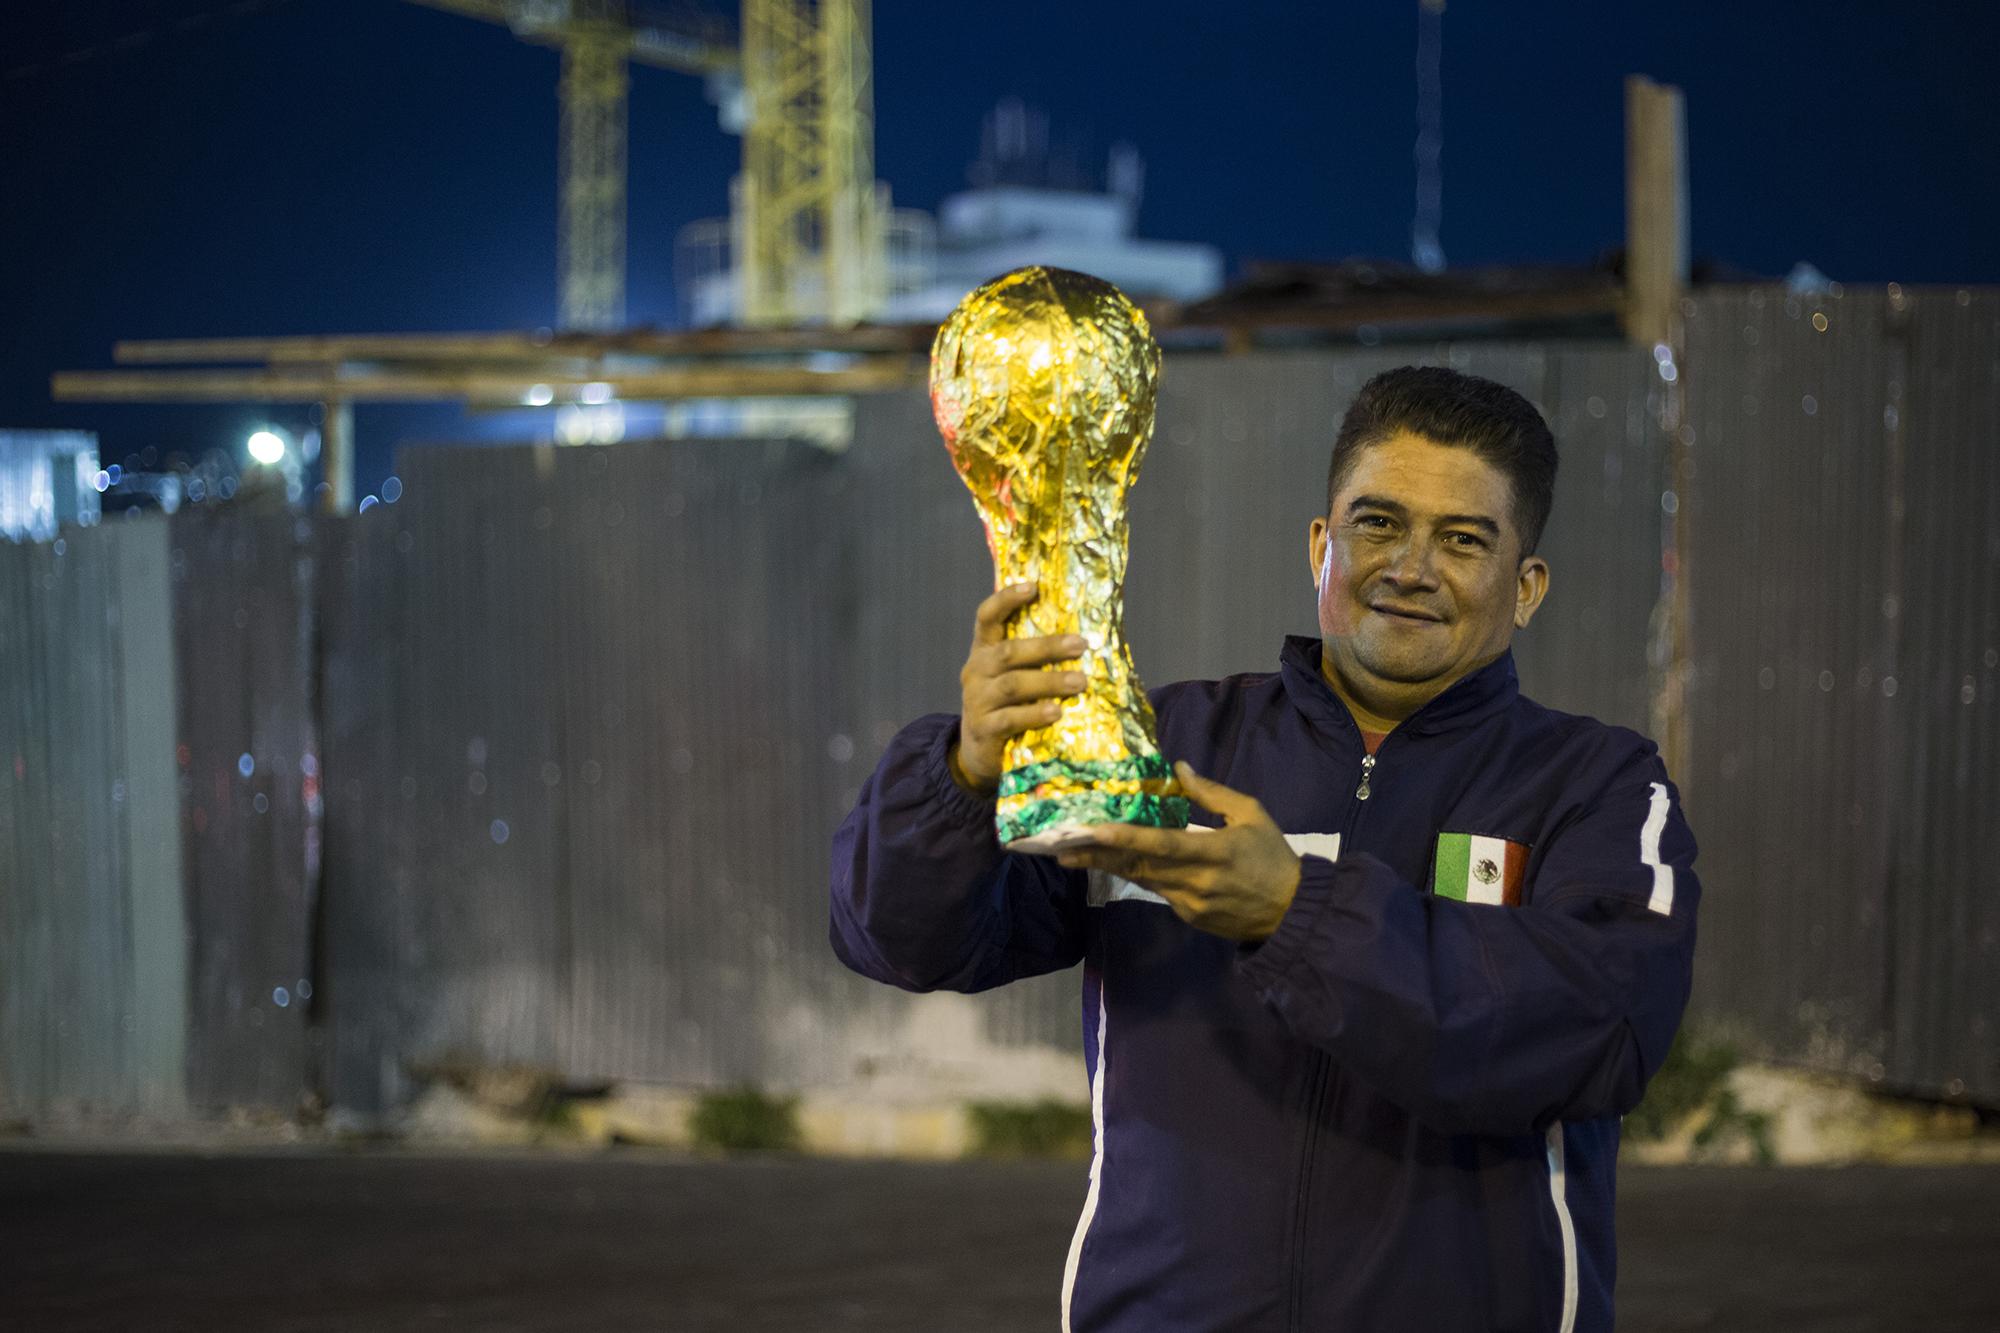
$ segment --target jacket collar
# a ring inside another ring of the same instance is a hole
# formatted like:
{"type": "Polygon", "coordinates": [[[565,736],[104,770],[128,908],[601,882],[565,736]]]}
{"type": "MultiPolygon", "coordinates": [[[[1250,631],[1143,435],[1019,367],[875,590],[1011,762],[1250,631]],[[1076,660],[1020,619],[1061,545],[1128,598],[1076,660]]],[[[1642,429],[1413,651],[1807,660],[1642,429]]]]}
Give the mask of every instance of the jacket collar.
{"type": "MultiPolygon", "coordinates": [[[[1510,705],[1518,695],[1518,679],[1510,649],[1491,663],[1459,679],[1403,722],[1396,730],[1420,734],[1436,734],[1466,729],[1510,705]]],[[[1286,636],[1281,653],[1281,675],[1290,702],[1320,730],[1358,740],[1360,731],[1348,709],[1321,674],[1321,639],[1305,636],[1286,636]]]]}

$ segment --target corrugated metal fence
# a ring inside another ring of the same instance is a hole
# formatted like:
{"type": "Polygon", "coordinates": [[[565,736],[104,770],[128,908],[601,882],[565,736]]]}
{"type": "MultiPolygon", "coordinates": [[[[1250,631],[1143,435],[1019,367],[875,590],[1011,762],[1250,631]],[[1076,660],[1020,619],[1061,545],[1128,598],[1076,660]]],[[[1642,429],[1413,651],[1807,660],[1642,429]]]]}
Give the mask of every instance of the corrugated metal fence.
{"type": "MultiPolygon", "coordinates": [[[[100,689],[34,666],[53,655],[106,671],[105,617],[150,596],[152,638],[113,618],[162,718],[177,704],[182,787],[160,834],[188,840],[147,875],[113,866],[52,870],[38,806],[122,770],[117,745],[172,763],[174,736],[113,727],[73,755],[75,779],[0,777],[7,978],[0,978],[0,1099],[34,1110],[68,1098],[132,1103],[137,1054],[49,1067],[49,1018],[75,991],[35,923],[73,911],[76,932],[116,940],[116,913],[81,892],[185,903],[184,976],[104,952],[106,1031],[135,1010],[179,1013],[183,1058],[163,1035],[133,1041],[155,1068],[184,1058],[190,1101],[288,1106],[312,1088],[363,1114],[397,1106],[426,1063],[532,1063],[577,1077],[829,1087],[887,1068],[966,1066],[1076,1047],[1075,978],[1047,978],[944,1011],[845,974],[824,945],[825,842],[883,745],[913,715],[952,707],[972,609],[991,577],[973,507],[943,458],[923,397],[865,399],[848,454],[761,442],[410,452],[404,501],[338,523],[212,515],[78,533],[71,543],[147,543],[172,572],[172,601],[107,574],[52,598],[49,548],[0,549],[0,754],[71,728],[57,694],[100,689]]],[[[1696,301],[1684,366],[1697,474],[1690,533],[1697,652],[1688,792],[1709,884],[1697,1002],[1789,1057],[1997,1099],[1992,902],[1995,644],[1993,296],[1832,302],[1825,333],[1773,291],[1696,301]]],[[[1270,668],[1281,636],[1313,625],[1303,530],[1322,502],[1327,448],[1340,411],[1370,373],[1412,360],[1440,360],[1520,387],[1550,415],[1565,455],[1546,551],[1556,572],[1550,602],[1516,647],[1526,688],[1545,702],[1643,728],[1648,722],[1664,458],[1653,357],[1612,343],[1482,344],[1169,358],[1156,438],[1134,497],[1128,630],[1149,681],[1270,668]]],[[[124,575],[167,580],[141,558],[124,575]]]]}
{"type": "Polygon", "coordinates": [[[575,1074],[705,1084],[739,1081],[826,1083],[851,1052],[840,1031],[888,1003],[828,958],[824,925],[825,848],[854,746],[837,728],[848,683],[845,468],[808,446],[742,442],[728,445],[418,452],[405,459],[406,500],[361,516],[334,536],[325,580],[327,829],[325,952],[334,1091],[349,1106],[393,1104],[412,1061],[526,1062],[575,1074]]]}
{"type": "Polygon", "coordinates": [[[312,524],[288,513],[234,513],[197,509],[169,524],[175,657],[183,684],[178,701],[178,751],[185,819],[182,899],[189,938],[187,1095],[196,1107],[247,1105],[292,1109],[313,1085],[317,1033],[309,1028],[318,784],[313,705],[314,648],[312,524]]]}
{"type": "Polygon", "coordinates": [[[1689,700],[1694,744],[1684,779],[1708,888],[1697,955],[1697,993],[1704,1008],[1776,1053],[1901,1087],[2000,1102],[2000,681],[2000,293],[1931,289],[1815,297],[1758,289],[1709,295],[1692,306],[1685,359],[1694,474],[1690,533],[1695,683],[1689,700]]]}
{"type": "Polygon", "coordinates": [[[188,937],[181,892],[181,800],[174,767],[176,688],[164,524],[145,523],[74,529],[48,544],[0,547],[0,1110],[53,1115],[109,1107],[175,1116],[185,1105],[184,1063],[188,1052],[188,937]]]}

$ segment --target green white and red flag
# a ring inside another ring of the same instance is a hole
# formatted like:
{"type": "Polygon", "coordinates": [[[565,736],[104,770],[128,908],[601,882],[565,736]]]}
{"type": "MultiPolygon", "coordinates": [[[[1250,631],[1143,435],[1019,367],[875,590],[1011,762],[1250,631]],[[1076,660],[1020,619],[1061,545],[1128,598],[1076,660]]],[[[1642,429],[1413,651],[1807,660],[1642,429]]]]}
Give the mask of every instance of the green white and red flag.
{"type": "Polygon", "coordinates": [[[1525,845],[1483,835],[1444,833],[1438,837],[1433,887],[1434,895],[1466,902],[1514,906],[1520,903],[1529,848],[1525,845]]]}

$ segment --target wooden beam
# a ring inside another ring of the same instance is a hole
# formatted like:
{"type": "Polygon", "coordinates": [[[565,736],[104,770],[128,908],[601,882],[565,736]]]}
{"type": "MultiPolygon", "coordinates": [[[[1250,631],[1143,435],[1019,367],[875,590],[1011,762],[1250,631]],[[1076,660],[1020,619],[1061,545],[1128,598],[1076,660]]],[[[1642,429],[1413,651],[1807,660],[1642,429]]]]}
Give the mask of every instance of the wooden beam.
{"type": "Polygon", "coordinates": [[[1689,277],[1689,231],[1684,104],[1681,90],[1634,75],[1626,79],[1627,181],[1626,305],[1623,318],[1628,339],[1643,345],[1671,343],[1671,326],[1689,277]]]}
{"type": "Polygon", "coordinates": [[[1458,293],[1439,295],[1401,294],[1351,302],[1290,306],[1277,303],[1265,309],[1248,307],[1232,311],[1190,311],[1185,323],[1163,327],[1163,332],[1205,329],[1230,330],[1307,330],[1330,333],[1353,332],[1365,326],[1387,327],[1402,324],[1486,325],[1618,314],[1624,305],[1619,288],[1609,286],[1546,292],[1499,293],[1485,296],[1458,293]]]}
{"type": "MultiPolygon", "coordinates": [[[[617,377],[605,362],[623,358],[731,359],[830,353],[926,356],[938,327],[926,322],[846,328],[717,328],[685,331],[637,330],[592,333],[480,332],[125,340],[113,345],[118,365],[265,365],[298,369],[373,362],[372,370],[471,374],[488,367],[514,384],[617,377]]],[[[1362,327],[1409,323],[1492,324],[1622,313],[1626,306],[1622,292],[1610,285],[1550,292],[1398,294],[1322,306],[1284,305],[1205,311],[1197,305],[1155,323],[1160,332],[1272,328],[1351,332],[1362,327]]]]}
{"type": "Polygon", "coordinates": [[[725,328],[684,331],[635,330],[599,333],[481,332],[129,340],[114,344],[114,359],[120,364],[290,363],[329,364],[356,361],[499,361],[551,363],[567,360],[596,360],[614,356],[713,357],[824,351],[857,353],[928,352],[937,325],[915,324],[841,328],[743,329],[725,328]]]}
{"type": "Polygon", "coordinates": [[[921,357],[881,357],[823,372],[796,366],[714,366],[604,373],[600,375],[544,377],[494,370],[389,370],[336,375],[322,371],[234,370],[59,372],[51,377],[52,396],[60,402],[264,402],[512,400],[526,405],[531,390],[547,388],[553,402],[581,401],[586,385],[606,385],[614,398],[631,401],[713,398],[839,395],[892,390],[923,381],[928,366],[921,357]]]}
{"type": "Polygon", "coordinates": [[[1650,657],[1662,666],[1653,681],[1651,729],[1669,773],[1683,782],[1691,759],[1688,690],[1693,674],[1689,522],[1690,436],[1685,423],[1688,376],[1681,305],[1690,270],[1684,104],[1680,90],[1635,75],[1626,80],[1627,132],[1627,216],[1625,333],[1632,342],[1660,349],[1662,371],[1657,396],[1658,425],[1665,442],[1664,490],[1678,499],[1662,517],[1662,585],[1652,621],[1655,627],[1650,657]]]}

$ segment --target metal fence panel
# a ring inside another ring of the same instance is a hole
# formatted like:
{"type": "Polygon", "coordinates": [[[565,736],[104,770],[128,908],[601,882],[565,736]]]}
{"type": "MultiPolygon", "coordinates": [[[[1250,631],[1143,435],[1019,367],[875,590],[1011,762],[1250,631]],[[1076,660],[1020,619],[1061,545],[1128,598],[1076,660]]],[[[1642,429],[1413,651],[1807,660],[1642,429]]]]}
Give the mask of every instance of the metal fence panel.
{"type": "Polygon", "coordinates": [[[1718,1016],[1755,1014],[1758,1034],[1777,1051],[1813,1050],[1865,1065],[1883,1054],[1885,812],[1890,792],[1879,681],[1892,672],[1885,620],[1887,458],[1882,433],[1885,376],[1879,311],[1845,303],[1837,334],[1815,335],[1801,299],[1753,292],[1702,300],[1689,318],[1686,390],[1696,469],[1690,496],[1689,572],[1696,671],[1691,697],[1690,816],[1703,848],[1703,932],[1697,959],[1697,1003],[1718,1016]]]}
{"type": "Polygon", "coordinates": [[[405,500],[347,524],[327,619],[330,792],[327,932],[337,1099],[364,1111],[395,1104],[410,1066],[450,1060],[539,1064],[579,1077],[794,1084],[831,1079],[848,1051],[822,1029],[868,999],[863,983],[841,974],[825,947],[824,857],[854,742],[839,727],[847,694],[845,550],[850,543],[839,464],[807,446],[736,442],[555,450],[428,450],[405,459],[405,500]],[[362,976],[390,1015],[357,995],[362,976]],[[344,779],[341,758],[370,768],[344,779]]]}
{"type": "Polygon", "coordinates": [[[1695,471],[1690,548],[1696,674],[1689,798],[1708,888],[1697,968],[1697,1005],[1774,1055],[1923,1091],[2000,1096],[2000,1062],[1993,1059],[1995,933],[1992,810],[1995,713],[1979,701],[1992,684],[1996,627],[1995,484],[1994,294],[1866,292],[1817,297],[1754,289],[1708,294],[1692,303],[1686,361],[1695,471]]]}
{"type": "Polygon", "coordinates": [[[757,1081],[793,1086],[830,1077],[817,1063],[839,1046],[797,1031],[837,1020],[850,987],[835,972],[825,944],[825,845],[833,819],[835,702],[847,686],[840,663],[843,530],[833,460],[808,446],[744,442],[564,454],[552,489],[572,593],[565,600],[566,737],[585,779],[568,791],[576,971],[569,1060],[573,1067],[703,1084],[757,1081]]]}
{"type": "Polygon", "coordinates": [[[187,838],[183,887],[190,934],[189,1098],[195,1105],[296,1108],[312,1087],[307,1008],[298,998],[311,987],[309,941],[313,903],[310,793],[318,780],[312,692],[314,668],[309,524],[296,515],[225,510],[186,512],[171,522],[175,655],[182,667],[179,715],[187,838]]]}
{"type": "Polygon", "coordinates": [[[1894,944],[1888,990],[1893,1077],[1903,1085],[2000,1105],[2000,819],[2000,611],[2000,292],[1923,289],[1907,295],[1900,365],[1890,386],[1905,479],[1897,494],[1907,549],[1900,562],[1897,670],[1899,826],[1892,837],[1887,927],[1894,944]]]}
{"type": "Polygon", "coordinates": [[[404,542],[399,513],[387,507],[367,514],[318,521],[317,568],[319,572],[321,796],[326,809],[313,1014],[327,1036],[318,1077],[334,1102],[368,1116],[407,1099],[411,1088],[402,1064],[415,1024],[422,973],[413,870],[414,840],[425,822],[416,816],[417,783],[399,748],[408,718],[423,708],[409,693],[406,662],[410,623],[401,570],[415,536],[404,542]]]}
{"type": "Polygon", "coordinates": [[[185,934],[180,921],[171,718],[174,684],[165,610],[165,525],[142,522],[71,530],[45,545],[0,545],[0,1107],[41,1116],[175,1111],[180,1107],[185,934]]]}

